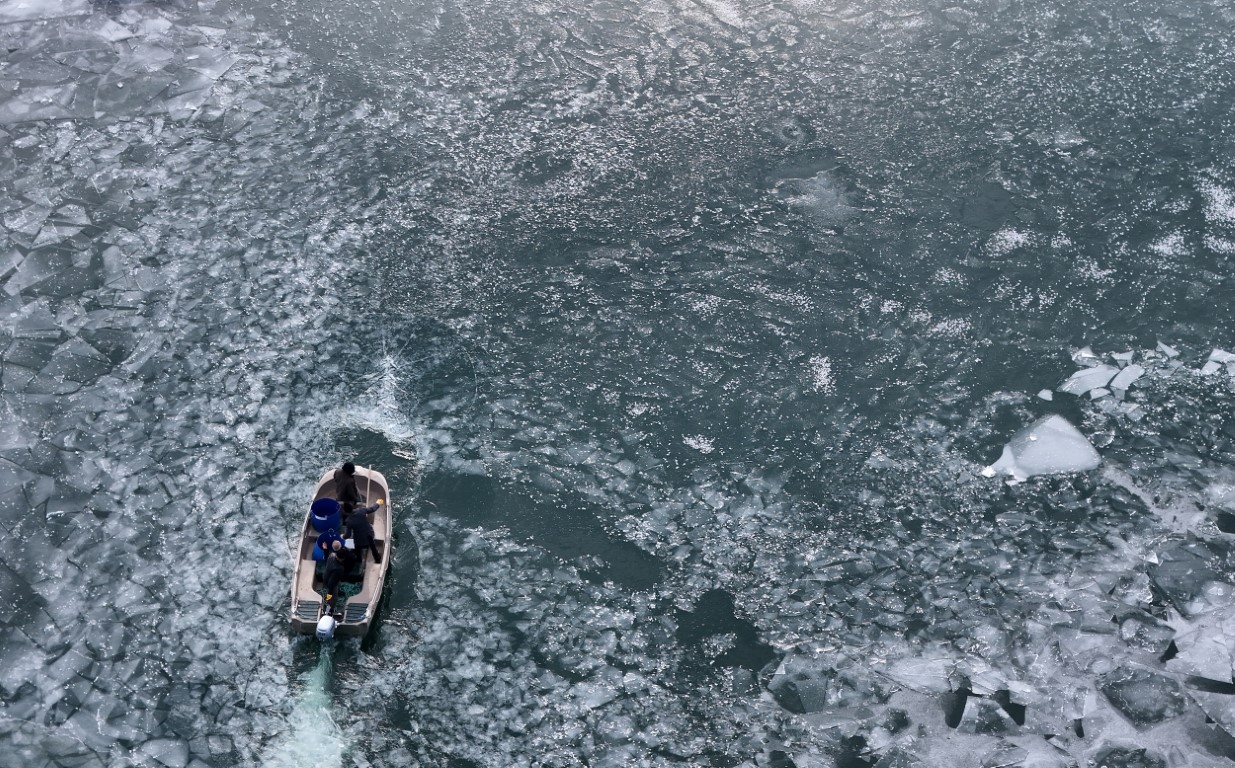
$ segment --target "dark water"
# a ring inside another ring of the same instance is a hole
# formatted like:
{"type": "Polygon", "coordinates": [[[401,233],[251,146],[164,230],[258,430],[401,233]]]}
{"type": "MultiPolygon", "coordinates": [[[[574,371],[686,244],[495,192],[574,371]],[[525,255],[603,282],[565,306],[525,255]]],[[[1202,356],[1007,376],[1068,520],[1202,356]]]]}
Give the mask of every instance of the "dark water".
{"type": "Polygon", "coordinates": [[[0,13],[0,509],[12,532],[0,573],[11,607],[0,619],[0,766],[592,766],[1227,765],[1235,758],[1230,523],[1235,507],[1231,254],[1235,253],[1235,174],[1231,138],[1233,10],[1227,3],[521,3],[155,3],[6,0],[0,13]],[[390,588],[373,634],[324,649],[286,629],[291,545],[314,477],[348,457],[390,478],[398,528],[390,588]],[[1100,453],[1102,466],[1009,484],[980,474],[1019,430],[1052,413],[1065,417],[1100,453]],[[1135,381],[1106,393],[1036,395],[1099,363],[1135,381]]]}

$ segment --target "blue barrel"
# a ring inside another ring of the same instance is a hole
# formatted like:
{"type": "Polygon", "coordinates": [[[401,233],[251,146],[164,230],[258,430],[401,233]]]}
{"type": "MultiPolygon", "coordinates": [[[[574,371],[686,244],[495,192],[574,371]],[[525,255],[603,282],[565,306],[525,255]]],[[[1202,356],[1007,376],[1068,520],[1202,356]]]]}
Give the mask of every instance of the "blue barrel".
{"type": "Polygon", "coordinates": [[[342,526],[341,506],[337,500],[326,498],[315,500],[311,507],[311,518],[313,529],[320,533],[331,529],[340,530],[342,526]]]}

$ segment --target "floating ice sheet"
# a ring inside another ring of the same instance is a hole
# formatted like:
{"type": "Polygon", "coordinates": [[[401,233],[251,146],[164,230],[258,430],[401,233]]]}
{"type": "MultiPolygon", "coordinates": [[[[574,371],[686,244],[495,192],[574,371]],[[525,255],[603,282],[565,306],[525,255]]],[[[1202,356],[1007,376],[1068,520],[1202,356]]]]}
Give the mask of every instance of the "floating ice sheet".
{"type": "Polygon", "coordinates": [[[1086,437],[1061,416],[1051,415],[1039,420],[1015,435],[1003,450],[1001,458],[982,472],[987,476],[1004,475],[1016,481],[1022,481],[1033,476],[1087,471],[1096,468],[1101,462],[1101,458],[1086,437]]]}
{"type": "Polygon", "coordinates": [[[1117,367],[1103,364],[1084,369],[1073,374],[1059,387],[1059,391],[1077,395],[1083,394],[1097,388],[1106,387],[1120,371],[1117,367]]]}
{"type": "Polygon", "coordinates": [[[28,21],[47,20],[86,14],[90,11],[90,0],[6,0],[0,7],[0,24],[28,21]]]}

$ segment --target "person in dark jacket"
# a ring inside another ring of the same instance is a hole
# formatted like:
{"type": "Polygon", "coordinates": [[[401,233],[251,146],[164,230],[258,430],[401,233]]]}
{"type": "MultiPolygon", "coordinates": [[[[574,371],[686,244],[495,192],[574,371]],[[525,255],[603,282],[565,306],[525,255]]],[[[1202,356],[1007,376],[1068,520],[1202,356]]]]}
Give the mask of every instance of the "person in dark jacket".
{"type": "Polygon", "coordinates": [[[326,595],[326,601],[329,612],[333,615],[337,599],[339,586],[345,572],[343,563],[337,554],[333,551],[327,556],[323,578],[323,584],[326,595]]]}
{"type": "Polygon", "coordinates": [[[359,494],[356,484],[355,475],[355,464],[349,461],[344,463],[340,469],[335,471],[333,478],[335,486],[335,498],[346,507],[364,502],[364,497],[359,494]]]}
{"type": "Polygon", "coordinates": [[[335,595],[345,572],[344,566],[342,561],[338,554],[332,551],[327,557],[325,564],[325,570],[323,576],[323,585],[327,594],[328,598],[335,595]]]}
{"type": "MultiPolygon", "coordinates": [[[[320,559],[324,561],[332,550],[337,548],[332,546],[336,541],[341,543],[342,537],[333,527],[317,536],[315,546],[322,551],[320,559]]],[[[314,556],[314,560],[319,559],[319,556],[314,556]]]]}
{"type": "Polygon", "coordinates": [[[376,544],[374,530],[367,516],[378,509],[378,503],[367,507],[355,508],[346,519],[346,524],[353,538],[355,550],[359,555],[366,547],[371,550],[374,562],[380,564],[381,556],[376,544]]]}
{"type": "Polygon", "coordinates": [[[357,582],[361,581],[363,577],[363,573],[358,575],[354,572],[356,567],[360,561],[360,556],[357,551],[346,547],[342,541],[337,541],[332,544],[332,551],[340,561],[343,567],[343,574],[342,581],[353,582],[357,582]]]}

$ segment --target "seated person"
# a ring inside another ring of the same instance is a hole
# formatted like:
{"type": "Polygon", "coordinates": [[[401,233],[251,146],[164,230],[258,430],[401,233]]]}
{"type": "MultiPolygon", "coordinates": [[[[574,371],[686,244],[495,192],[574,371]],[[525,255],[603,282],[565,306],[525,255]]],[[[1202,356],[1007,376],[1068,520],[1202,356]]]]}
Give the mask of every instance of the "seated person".
{"type": "Polygon", "coordinates": [[[331,551],[343,567],[343,576],[340,580],[358,584],[363,578],[363,572],[356,574],[355,570],[360,561],[360,555],[353,549],[347,548],[341,540],[333,542],[331,551]]]}
{"type": "Polygon", "coordinates": [[[332,543],[342,541],[342,537],[333,527],[318,536],[315,543],[312,559],[316,561],[322,561],[326,560],[329,553],[333,548],[332,543]]]}

